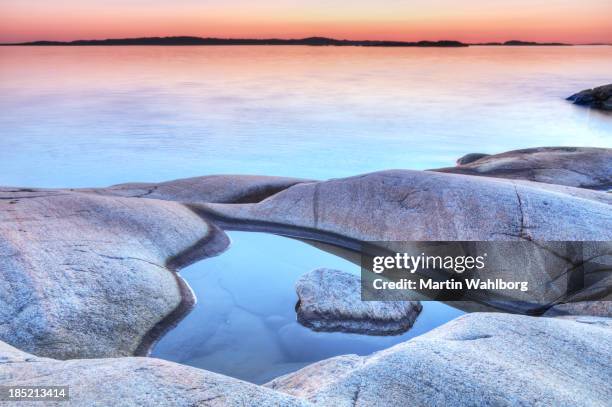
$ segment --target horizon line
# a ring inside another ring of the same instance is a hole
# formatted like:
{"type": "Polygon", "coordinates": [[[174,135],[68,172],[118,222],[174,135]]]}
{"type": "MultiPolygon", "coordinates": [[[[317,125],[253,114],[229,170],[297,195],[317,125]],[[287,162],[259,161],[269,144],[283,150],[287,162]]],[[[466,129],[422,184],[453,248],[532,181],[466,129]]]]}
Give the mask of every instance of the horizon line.
{"type": "MultiPolygon", "coordinates": [[[[117,41],[172,40],[193,40],[216,41],[244,41],[263,42],[267,41],[290,42],[303,42],[316,40],[340,43],[345,43],[345,45],[360,45],[357,43],[378,45],[387,44],[406,44],[433,43],[431,44],[453,43],[462,44],[468,46],[516,45],[565,46],[595,45],[610,46],[612,43],[602,43],[598,42],[590,43],[570,43],[549,41],[543,42],[511,39],[502,41],[461,42],[463,41],[445,39],[443,40],[422,40],[414,41],[392,40],[366,40],[338,39],[330,37],[318,36],[311,36],[300,38],[266,37],[219,37],[183,35],[176,36],[150,36],[96,39],[56,40],[37,40],[21,42],[0,43],[0,46],[39,45],[68,45],[77,46],[98,45],[98,43],[117,41]]],[[[152,45],[173,46],[182,44],[150,44],[152,45]]],[[[113,46],[122,45],[130,45],[128,44],[108,44],[113,46]]],[[[273,44],[251,44],[254,45],[275,45],[273,44]]],[[[205,44],[192,44],[195,45],[207,45],[205,44]]],[[[323,45],[334,45],[332,44],[320,44],[323,45]]]]}

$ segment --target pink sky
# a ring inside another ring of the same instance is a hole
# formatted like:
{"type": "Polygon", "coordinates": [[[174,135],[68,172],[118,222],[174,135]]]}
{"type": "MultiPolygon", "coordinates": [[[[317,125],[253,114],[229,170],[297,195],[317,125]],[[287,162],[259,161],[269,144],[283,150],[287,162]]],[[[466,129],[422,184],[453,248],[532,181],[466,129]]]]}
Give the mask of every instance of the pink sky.
{"type": "Polygon", "coordinates": [[[612,0],[515,0],[497,1],[475,0],[389,0],[385,1],[345,0],[330,1],[320,0],[258,0],[174,0],[63,0],[59,1],[19,0],[0,0],[0,42],[15,42],[45,39],[56,40],[92,39],[149,36],[193,35],[198,36],[261,38],[265,37],[296,38],[317,35],[337,38],[360,39],[428,40],[453,39],[469,42],[502,41],[512,39],[582,43],[601,42],[612,43],[612,0]]]}

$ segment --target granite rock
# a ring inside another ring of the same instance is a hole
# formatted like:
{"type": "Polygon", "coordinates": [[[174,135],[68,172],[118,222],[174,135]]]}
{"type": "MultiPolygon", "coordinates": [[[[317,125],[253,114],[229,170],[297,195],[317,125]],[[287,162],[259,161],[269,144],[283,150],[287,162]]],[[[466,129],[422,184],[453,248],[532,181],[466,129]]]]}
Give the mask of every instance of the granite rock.
{"type": "MultiPolygon", "coordinates": [[[[485,303],[497,309],[515,312],[539,312],[554,302],[563,301],[569,275],[566,271],[574,269],[576,264],[563,252],[562,241],[601,241],[603,245],[612,238],[612,195],[596,191],[524,181],[515,181],[444,173],[394,170],[341,179],[295,185],[259,203],[230,205],[218,204],[195,205],[194,210],[226,229],[271,232],[304,239],[315,240],[359,252],[364,242],[405,242],[468,241],[486,242],[475,248],[477,252],[496,252],[495,258],[506,272],[505,279],[529,281],[530,293],[513,292],[512,304],[485,303]],[[521,258],[554,262],[554,274],[542,273],[539,261],[517,271],[515,252],[505,254],[494,241],[518,241],[529,242],[533,256],[526,256],[523,250],[521,258]],[[538,297],[539,307],[517,303],[538,297]]],[[[602,279],[607,273],[600,273],[602,279]]]]}
{"type": "Polygon", "coordinates": [[[567,98],[567,100],[571,101],[575,104],[605,110],[612,111],[612,83],[591,89],[586,89],[567,98]]]}
{"type": "Polygon", "coordinates": [[[312,271],[302,276],[296,284],[296,291],[299,299],[296,308],[299,323],[316,331],[336,331],[374,335],[391,335],[403,333],[411,328],[422,309],[421,304],[417,301],[361,301],[361,281],[359,276],[337,270],[321,268],[312,271]]]}
{"type": "Polygon", "coordinates": [[[101,196],[64,190],[46,190],[11,188],[0,188],[0,339],[29,353],[61,359],[127,356],[146,353],[149,347],[170,324],[181,317],[193,302],[192,294],[175,271],[199,258],[215,255],[227,247],[229,241],[224,233],[206,222],[186,206],[173,202],[101,196]]]}
{"type": "Polygon", "coordinates": [[[598,318],[570,320],[553,318],[542,318],[496,313],[476,313],[465,315],[421,336],[365,357],[353,355],[336,357],[313,364],[296,372],[277,378],[265,386],[309,401],[317,405],[341,407],[367,406],[511,406],[606,406],[612,398],[612,388],[609,384],[612,368],[609,360],[612,347],[612,319],[598,318]]]}
{"type": "Polygon", "coordinates": [[[390,170],[321,182],[298,184],[255,204],[216,204],[194,205],[194,211],[226,228],[270,231],[289,234],[294,233],[303,238],[326,237],[330,243],[346,240],[361,241],[509,240],[610,240],[612,233],[611,194],[552,185],[544,187],[539,183],[502,180],[492,178],[407,170],[390,170]]]}
{"type": "Polygon", "coordinates": [[[518,150],[483,157],[475,161],[466,162],[454,167],[437,169],[432,171],[480,176],[532,181],[598,190],[612,190],[612,149],[600,148],[570,147],[543,147],[518,150]]]}
{"type": "MultiPolygon", "coordinates": [[[[211,372],[153,358],[132,357],[99,359],[78,359],[63,361],[33,356],[0,342],[0,386],[69,386],[70,406],[123,406],[127,407],[136,406],[231,406],[241,407],[246,406],[308,406],[312,404],[286,394],[211,372]]],[[[66,402],[20,401],[19,406],[65,406],[66,402]]]]}
{"type": "Polygon", "coordinates": [[[483,158],[490,156],[489,154],[477,153],[469,153],[465,155],[456,160],[456,164],[459,165],[463,165],[471,163],[480,159],[483,158]]]}
{"type": "Polygon", "coordinates": [[[192,203],[253,203],[258,202],[282,190],[299,183],[308,182],[308,180],[283,177],[248,175],[210,175],[176,180],[158,183],[129,183],[112,186],[107,188],[86,189],[82,191],[105,195],[156,199],[192,203]]]}

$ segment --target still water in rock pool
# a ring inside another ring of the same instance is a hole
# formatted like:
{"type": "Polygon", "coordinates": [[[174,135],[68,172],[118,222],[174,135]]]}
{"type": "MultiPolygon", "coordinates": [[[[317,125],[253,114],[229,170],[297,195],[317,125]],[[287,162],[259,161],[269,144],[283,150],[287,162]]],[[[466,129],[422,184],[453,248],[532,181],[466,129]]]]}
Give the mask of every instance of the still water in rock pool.
{"type": "Polygon", "coordinates": [[[379,337],[353,334],[313,332],[297,323],[294,307],[297,301],[294,284],[302,274],[319,267],[335,268],[358,274],[359,267],[343,259],[315,248],[300,241],[268,234],[239,232],[231,232],[232,246],[222,255],[202,261],[183,270],[181,274],[194,291],[198,302],[190,314],[160,340],[153,352],[153,356],[213,371],[256,383],[264,383],[273,378],[320,360],[342,354],[370,354],[426,332],[462,314],[459,310],[437,302],[424,302],[422,312],[412,329],[400,336],[379,337]]]}

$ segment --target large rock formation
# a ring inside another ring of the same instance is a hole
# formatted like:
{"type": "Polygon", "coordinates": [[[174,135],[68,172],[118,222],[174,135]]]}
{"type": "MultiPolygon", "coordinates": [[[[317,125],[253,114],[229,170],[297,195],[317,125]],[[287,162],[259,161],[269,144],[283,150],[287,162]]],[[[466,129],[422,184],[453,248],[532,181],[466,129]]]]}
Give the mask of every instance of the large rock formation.
{"type": "Polygon", "coordinates": [[[165,201],[108,197],[61,190],[41,190],[1,188],[0,193],[0,339],[30,353],[62,359],[123,356],[146,353],[149,346],[169,325],[183,315],[193,300],[190,291],[174,271],[199,258],[213,255],[225,249],[229,242],[224,233],[208,224],[184,205],[165,201]]]}
{"type": "Polygon", "coordinates": [[[280,192],[257,204],[220,204],[194,205],[194,210],[226,227],[294,233],[300,237],[327,235],[330,242],[346,240],[362,241],[443,240],[609,240],[612,236],[610,207],[612,195],[573,188],[549,186],[543,188],[540,183],[512,182],[488,178],[405,170],[390,170],[321,182],[299,184],[280,192]]]}
{"type": "MultiPolygon", "coordinates": [[[[308,406],[312,404],[298,398],[225,376],[202,370],[153,358],[140,358],[80,359],[65,361],[35,357],[0,342],[0,386],[69,386],[70,406],[168,406],[249,406],[308,406]]],[[[66,402],[35,401],[29,402],[23,401],[16,404],[23,406],[56,405],[60,407],[67,404],[66,402]]]]}
{"type": "Polygon", "coordinates": [[[337,270],[320,268],[303,275],[296,284],[296,291],[299,299],[296,309],[299,322],[304,325],[317,331],[337,331],[375,335],[390,335],[402,333],[410,329],[422,309],[421,304],[417,301],[385,301],[361,301],[361,281],[359,276],[337,270]]]}
{"type": "Polygon", "coordinates": [[[474,160],[470,158],[466,159],[470,154],[459,159],[457,167],[441,168],[432,171],[480,176],[534,181],[538,182],[599,190],[607,190],[612,189],[612,149],[598,148],[566,147],[545,147],[511,151],[493,155],[485,155],[474,160]]]}
{"type": "Polygon", "coordinates": [[[604,110],[612,111],[612,84],[602,86],[591,89],[586,89],[567,98],[567,100],[571,101],[575,104],[604,110]]]}
{"type": "MultiPolygon", "coordinates": [[[[197,205],[193,208],[224,228],[273,232],[308,239],[318,240],[357,251],[361,250],[362,242],[373,241],[491,241],[510,240],[529,241],[610,241],[612,237],[612,195],[600,192],[524,181],[514,181],[440,173],[396,170],[322,182],[299,184],[280,192],[257,204],[224,205],[220,204],[197,205]]],[[[519,270],[511,266],[516,259],[501,252],[497,255],[498,262],[506,262],[506,277],[528,281],[533,289],[528,295],[532,298],[537,295],[542,308],[557,300],[563,301],[568,275],[566,271],[574,269],[580,259],[574,262],[554,244],[548,246],[532,243],[535,258],[547,255],[544,259],[558,263],[553,273],[543,273],[537,262],[519,270]]],[[[486,303],[500,309],[524,312],[537,312],[529,306],[486,303]]],[[[513,300],[528,300],[519,293],[513,300]]],[[[495,245],[482,245],[488,250],[495,245]]]]}
{"type": "MultiPolygon", "coordinates": [[[[544,148],[492,155],[458,167],[466,173],[533,179],[539,182],[416,171],[387,171],[321,182],[272,177],[240,176],[210,176],[152,184],[126,184],[109,188],[73,190],[0,188],[0,339],[35,354],[59,358],[123,356],[146,353],[148,346],[190,306],[190,292],[173,271],[198,259],[218,253],[229,244],[223,232],[206,222],[203,217],[225,228],[272,232],[326,243],[358,252],[363,241],[517,240],[538,241],[590,240],[612,241],[611,194],[566,186],[573,185],[604,190],[610,183],[610,149],[544,148]]],[[[602,279],[572,296],[581,301],[591,301],[609,285],[602,279]]],[[[522,270],[529,279],[544,287],[546,276],[522,270]]],[[[557,301],[569,300],[561,295],[557,301]]]]}
{"type": "Polygon", "coordinates": [[[551,318],[540,318],[503,314],[474,313],[461,317],[424,335],[366,357],[352,355],[342,356],[318,362],[294,373],[276,379],[265,386],[310,401],[316,405],[340,407],[367,406],[467,406],[605,406],[612,398],[612,388],[609,384],[612,368],[609,360],[612,347],[612,319],[587,317],[570,320],[551,318]]]}

